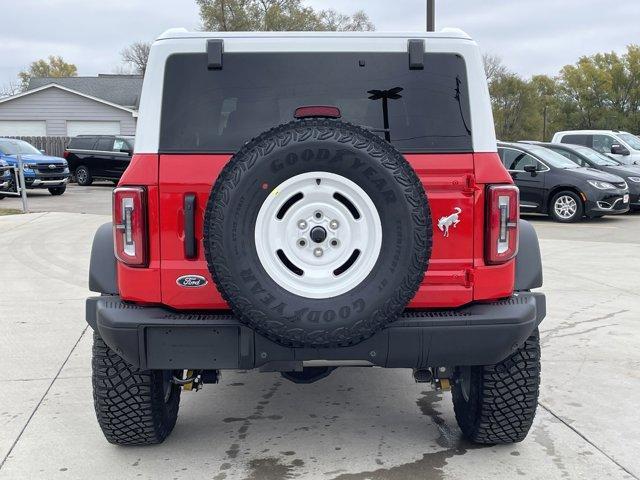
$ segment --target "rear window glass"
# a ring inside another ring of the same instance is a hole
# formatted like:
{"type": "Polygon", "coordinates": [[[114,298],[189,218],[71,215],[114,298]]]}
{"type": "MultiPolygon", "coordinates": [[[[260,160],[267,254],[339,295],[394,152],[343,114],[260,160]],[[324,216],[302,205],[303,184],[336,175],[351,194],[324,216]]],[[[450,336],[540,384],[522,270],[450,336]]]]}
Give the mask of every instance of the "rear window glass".
{"type": "Polygon", "coordinates": [[[407,53],[230,53],[224,54],[223,70],[208,70],[206,54],[176,54],[167,60],[162,110],[160,148],[163,152],[204,153],[231,153],[262,132],[293,119],[295,109],[301,106],[330,105],[340,108],[343,120],[368,128],[384,138],[383,96],[387,96],[389,133],[391,141],[399,150],[406,152],[472,152],[472,143],[467,78],[464,60],[456,54],[425,54],[425,70],[410,70],[407,53]]]}

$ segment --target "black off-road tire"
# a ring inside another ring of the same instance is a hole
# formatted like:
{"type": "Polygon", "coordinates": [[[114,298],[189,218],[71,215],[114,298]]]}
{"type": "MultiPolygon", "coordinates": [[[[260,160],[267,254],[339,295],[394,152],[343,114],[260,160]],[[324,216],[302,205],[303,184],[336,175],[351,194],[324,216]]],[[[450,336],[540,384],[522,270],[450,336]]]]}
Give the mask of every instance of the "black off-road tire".
{"type": "Polygon", "coordinates": [[[474,367],[470,367],[466,380],[469,384],[465,392],[463,375],[453,384],[452,395],[456,420],[464,435],[473,442],[480,444],[508,444],[522,441],[527,436],[536,412],[540,381],[540,351],[539,336],[537,328],[521,348],[506,359],[494,365],[474,367]]]}
{"type": "Polygon", "coordinates": [[[423,279],[431,253],[432,227],[428,201],[420,180],[405,158],[391,145],[375,134],[358,126],[331,119],[311,118],[285,124],[266,132],[245,145],[225,166],[213,187],[206,210],[204,229],[204,247],[209,269],[221,294],[241,321],[279,344],[294,347],[332,347],[354,345],[370,337],[399,316],[416,293],[423,279]],[[382,247],[374,267],[366,278],[348,292],[329,298],[312,298],[297,295],[280,286],[264,269],[256,251],[255,226],[259,210],[267,198],[281,183],[299,175],[320,171],[344,177],[362,188],[370,198],[380,217],[382,232],[382,247]]]}
{"type": "Polygon", "coordinates": [[[105,344],[98,334],[94,333],[92,368],[92,378],[94,405],[99,424],[106,438],[110,443],[126,446],[161,444],[172,431],[177,419],[181,390],[179,386],[168,382],[171,372],[159,371],[137,371],[105,344]]]}
{"type": "Polygon", "coordinates": [[[48,189],[51,195],[55,196],[59,196],[64,194],[66,190],[66,185],[64,186],[56,187],[52,187],[48,189]]]}
{"type": "MultiPolygon", "coordinates": [[[[7,192],[16,193],[17,191],[16,185],[15,182],[13,175],[12,177],[8,183],[9,183],[5,190],[3,191],[7,192]]],[[[3,199],[7,196],[0,194],[0,199],[3,199]]]]}
{"type": "Polygon", "coordinates": [[[93,178],[89,170],[86,166],[82,165],[75,170],[75,178],[78,185],[83,186],[90,186],[93,182],[93,178]]]}

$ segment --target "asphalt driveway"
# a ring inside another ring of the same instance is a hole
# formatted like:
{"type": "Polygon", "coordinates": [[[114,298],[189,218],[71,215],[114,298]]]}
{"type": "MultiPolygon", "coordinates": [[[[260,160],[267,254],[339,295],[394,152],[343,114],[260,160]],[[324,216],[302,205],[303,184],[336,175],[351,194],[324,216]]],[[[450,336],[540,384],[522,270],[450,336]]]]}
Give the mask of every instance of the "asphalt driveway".
{"type": "MultiPolygon", "coordinates": [[[[111,193],[114,187],[113,182],[95,182],[92,186],[84,187],[73,184],[68,184],[66,192],[60,196],[53,196],[45,189],[26,190],[29,212],[59,212],[109,215],[111,211],[111,193]]],[[[0,200],[0,209],[22,209],[22,203],[21,198],[12,196],[0,200]]]]}
{"type": "Polygon", "coordinates": [[[636,400],[640,395],[640,287],[640,215],[569,226],[533,219],[542,239],[549,315],[540,328],[543,345],[543,383],[539,410],[530,436],[519,445],[479,448],[462,441],[453,417],[450,394],[432,392],[428,386],[414,384],[410,371],[356,368],[338,370],[324,380],[308,386],[291,384],[274,374],[224,372],[221,383],[194,393],[184,393],[177,428],[165,445],[143,448],[119,448],[104,442],[93,413],[90,380],[91,333],[84,321],[84,299],[89,293],[86,286],[89,252],[93,233],[109,216],[72,213],[43,213],[0,218],[0,369],[5,373],[0,381],[0,479],[174,478],[243,479],[470,479],[640,478],[640,424],[636,400]]]}

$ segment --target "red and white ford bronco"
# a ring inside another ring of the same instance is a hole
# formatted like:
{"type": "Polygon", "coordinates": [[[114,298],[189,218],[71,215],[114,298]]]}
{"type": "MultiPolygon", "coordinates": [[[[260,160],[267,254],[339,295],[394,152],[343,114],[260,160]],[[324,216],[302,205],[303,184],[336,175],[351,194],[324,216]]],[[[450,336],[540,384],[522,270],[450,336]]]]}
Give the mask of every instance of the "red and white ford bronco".
{"type": "Polygon", "coordinates": [[[511,443],[525,438],[536,411],[540,374],[539,324],[545,316],[545,296],[530,291],[543,283],[538,239],[531,225],[519,219],[519,194],[498,156],[489,95],[478,45],[460,30],[411,34],[354,33],[211,33],[170,30],[153,43],[141,99],[135,154],[113,195],[113,223],[100,227],[93,243],[89,287],[100,295],[87,300],[87,321],[94,330],[93,381],[96,415],[108,442],[124,445],[161,443],[175,427],[181,391],[217,381],[221,370],[277,371],[290,380],[306,384],[324,377],[337,367],[358,366],[413,369],[416,381],[451,389],[456,417],[464,436],[477,443],[511,443]]]}

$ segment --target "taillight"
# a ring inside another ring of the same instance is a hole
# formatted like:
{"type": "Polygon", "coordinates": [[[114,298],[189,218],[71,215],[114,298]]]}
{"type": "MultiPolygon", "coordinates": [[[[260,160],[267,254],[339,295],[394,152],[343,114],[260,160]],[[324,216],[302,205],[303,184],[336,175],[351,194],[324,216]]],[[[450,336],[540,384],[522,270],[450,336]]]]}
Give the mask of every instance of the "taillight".
{"type": "Polygon", "coordinates": [[[119,187],[114,190],[113,197],[113,215],[115,254],[117,259],[123,263],[132,266],[146,266],[148,260],[146,206],[146,190],[142,187],[119,187]]]}
{"type": "Polygon", "coordinates": [[[297,108],[294,113],[294,118],[299,119],[312,117],[335,118],[341,118],[341,112],[338,107],[330,106],[303,106],[297,108]]]}
{"type": "Polygon", "coordinates": [[[69,153],[66,149],[63,153],[63,158],[67,159],[69,157],[69,153]]]}
{"type": "Polygon", "coordinates": [[[516,256],[518,252],[519,218],[519,191],[517,187],[512,185],[494,185],[487,188],[487,213],[486,250],[485,259],[488,264],[498,264],[507,262],[516,256]]]}

